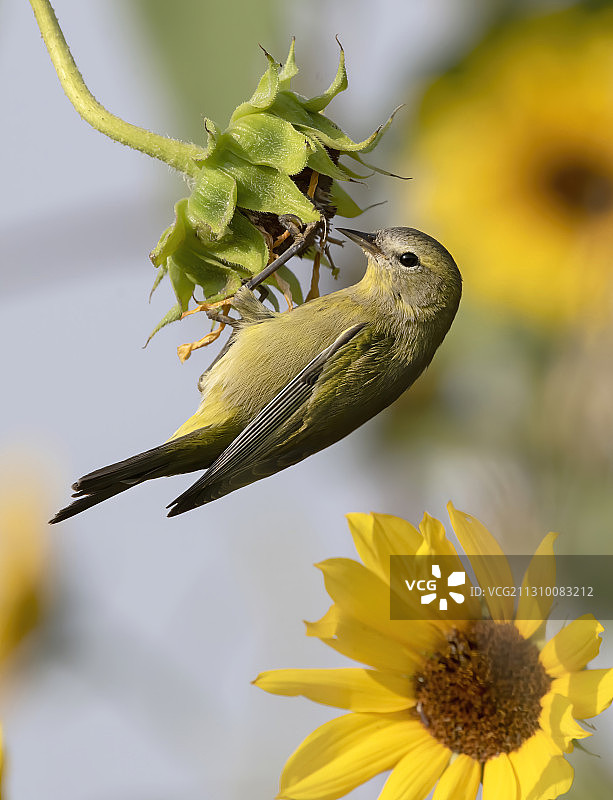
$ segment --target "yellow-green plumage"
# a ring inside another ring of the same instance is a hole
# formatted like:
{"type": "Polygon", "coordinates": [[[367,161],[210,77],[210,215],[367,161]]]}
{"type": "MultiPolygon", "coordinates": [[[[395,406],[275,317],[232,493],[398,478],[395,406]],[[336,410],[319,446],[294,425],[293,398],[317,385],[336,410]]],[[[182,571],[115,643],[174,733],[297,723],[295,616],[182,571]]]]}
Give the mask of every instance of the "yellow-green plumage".
{"type": "Polygon", "coordinates": [[[342,438],[395,400],[424,371],[447,332],[456,313],[461,293],[461,276],[452,258],[438,242],[410,228],[389,228],[371,234],[343,231],[362,246],[369,258],[366,274],[358,284],[311,301],[281,315],[265,308],[248,289],[240,289],[233,304],[242,317],[225,352],[202,377],[199,386],[203,397],[198,409],[163,446],[89,474],[75,484],[77,501],[55,515],[55,523],[147,479],[211,467],[200,480],[173,502],[170,516],[194,508],[297,462],[342,438]]]}

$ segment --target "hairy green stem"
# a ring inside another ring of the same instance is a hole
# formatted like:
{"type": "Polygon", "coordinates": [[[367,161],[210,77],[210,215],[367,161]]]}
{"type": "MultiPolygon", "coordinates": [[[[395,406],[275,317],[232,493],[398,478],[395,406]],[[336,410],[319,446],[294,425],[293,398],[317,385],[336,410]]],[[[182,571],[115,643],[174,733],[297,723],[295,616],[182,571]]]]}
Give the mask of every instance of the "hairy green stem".
{"type": "Polygon", "coordinates": [[[96,100],[87,87],[76,65],[62,32],[53,8],[48,0],[29,0],[35,15],[43,38],[63,89],[76,110],[84,120],[97,130],[111,138],[134,149],[165,162],[170,166],[188,175],[195,176],[200,170],[193,159],[203,156],[203,150],[195,145],[163,136],[126,122],[108,111],[96,100]]]}

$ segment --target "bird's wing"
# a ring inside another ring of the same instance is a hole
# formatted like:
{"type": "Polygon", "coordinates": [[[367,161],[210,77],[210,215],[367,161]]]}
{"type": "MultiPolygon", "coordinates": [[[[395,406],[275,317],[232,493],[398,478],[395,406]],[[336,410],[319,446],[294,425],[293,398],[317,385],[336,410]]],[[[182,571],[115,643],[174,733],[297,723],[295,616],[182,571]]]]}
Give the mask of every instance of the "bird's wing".
{"type": "MultiPolygon", "coordinates": [[[[253,478],[237,485],[231,485],[233,476],[238,472],[243,472],[262,458],[267,459],[303,425],[304,415],[296,412],[308,409],[308,401],[317,390],[320,379],[335,363],[340,350],[350,343],[356,342],[357,335],[366,327],[365,322],[344,330],[332,344],[321,352],[278,393],[254,418],[220,455],[201,478],[168,506],[171,517],[211,501],[233,489],[250,482],[253,478]],[[211,493],[213,486],[219,487],[211,493]]],[[[358,346],[351,354],[345,353],[349,364],[355,361],[368,345],[366,340],[363,346],[358,346]]],[[[272,468],[267,474],[278,471],[272,468]]]]}

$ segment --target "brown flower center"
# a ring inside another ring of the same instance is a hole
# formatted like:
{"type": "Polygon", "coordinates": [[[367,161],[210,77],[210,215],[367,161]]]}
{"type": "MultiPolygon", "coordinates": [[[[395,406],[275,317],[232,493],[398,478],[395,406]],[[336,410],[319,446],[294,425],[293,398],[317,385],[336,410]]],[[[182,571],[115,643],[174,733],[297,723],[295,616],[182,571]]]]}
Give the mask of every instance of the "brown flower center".
{"type": "Polygon", "coordinates": [[[541,708],[540,701],[550,688],[551,680],[538,659],[538,649],[533,643],[523,638],[513,624],[502,624],[484,620],[473,623],[463,631],[453,630],[447,638],[447,649],[428,658],[422,672],[416,675],[417,709],[423,723],[431,735],[454,752],[463,753],[482,763],[499,754],[514,751],[537,731],[541,708]]]}
{"type": "Polygon", "coordinates": [[[613,209],[613,180],[600,163],[576,156],[553,162],[546,167],[542,176],[544,189],[564,213],[586,217],[598,216],[613,209]]]}

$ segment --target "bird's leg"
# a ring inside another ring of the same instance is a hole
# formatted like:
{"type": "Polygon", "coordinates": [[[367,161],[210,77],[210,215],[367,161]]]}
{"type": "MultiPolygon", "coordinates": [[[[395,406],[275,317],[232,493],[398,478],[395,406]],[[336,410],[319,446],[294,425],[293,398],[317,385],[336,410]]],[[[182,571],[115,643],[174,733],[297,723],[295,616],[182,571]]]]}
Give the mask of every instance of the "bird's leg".
{"type": "Polygon", "coordinates": [[[239,324],[239,320],[228,316],[228,315],[217,309],[210,309],[206,311],[207,316],[210,320],[218,322],[225,326],[226,325],[234,328],[239,324]]]}
{"type": "MultiPolygon", "coordinates": [[[[249,289],[253,289],[273,274],[277,269],[288,261],[292,257],[301,253],[311,245],[312,237],[317,229],[322,223],[318,220],[307,224],[303,231],[298,228],[292,245],[258,274],[249,279],[245,284],[249,289]]],[[[286,214],[286,218],[279,217],[280,222],[290,230],[290,235],[295,224],[293,220],[289,221],[286,214]]]]}

